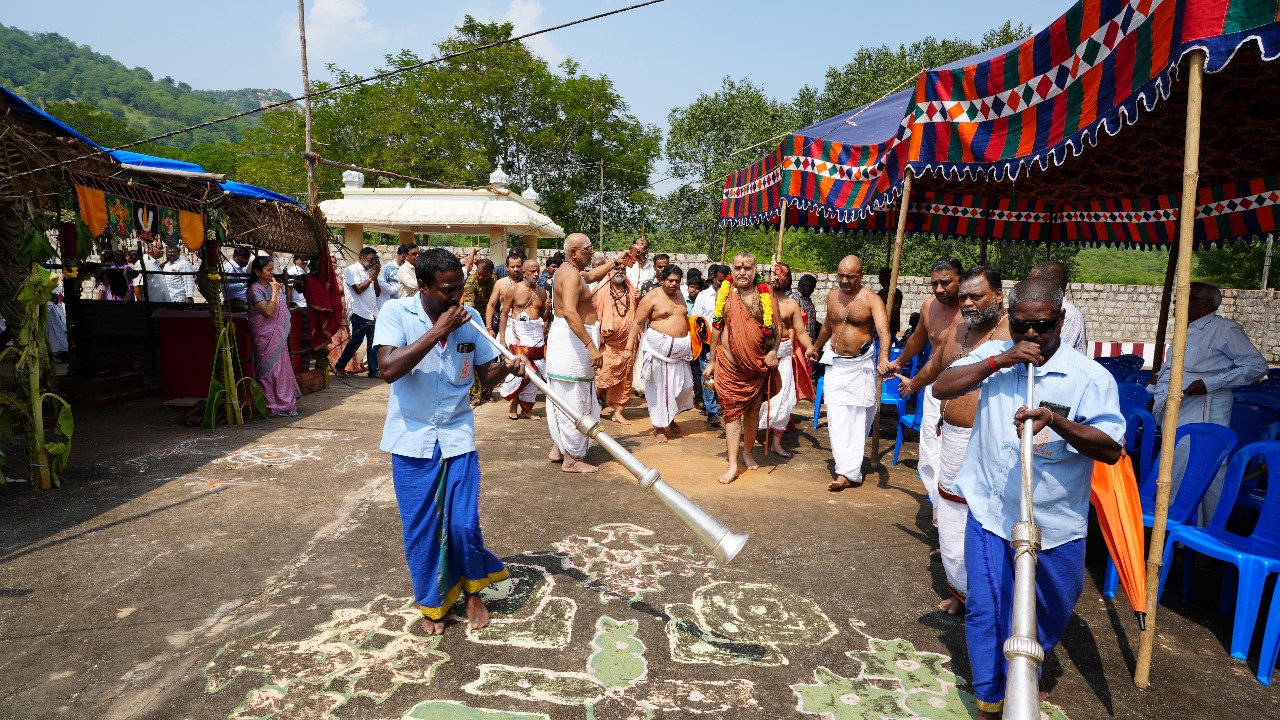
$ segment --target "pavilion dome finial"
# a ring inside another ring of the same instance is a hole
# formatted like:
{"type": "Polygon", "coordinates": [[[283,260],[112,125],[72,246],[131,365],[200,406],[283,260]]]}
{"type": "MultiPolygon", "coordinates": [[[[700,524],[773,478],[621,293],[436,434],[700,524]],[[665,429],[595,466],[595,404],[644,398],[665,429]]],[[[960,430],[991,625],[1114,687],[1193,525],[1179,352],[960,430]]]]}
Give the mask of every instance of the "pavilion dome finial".
{"type": "Polygon", "coordinates": [[[489,175],[489,184],[495,187],[502,188],[507,187],[509,178],[503,169],[501,161],[499,161],[495,170],[489,175]]]}
{"type": "Polygon", "coordinates": [[[540,202],[540,195],[531,182],[529,186],[520,194],[523,198],[531,202],[536,203],[540,202]]]}

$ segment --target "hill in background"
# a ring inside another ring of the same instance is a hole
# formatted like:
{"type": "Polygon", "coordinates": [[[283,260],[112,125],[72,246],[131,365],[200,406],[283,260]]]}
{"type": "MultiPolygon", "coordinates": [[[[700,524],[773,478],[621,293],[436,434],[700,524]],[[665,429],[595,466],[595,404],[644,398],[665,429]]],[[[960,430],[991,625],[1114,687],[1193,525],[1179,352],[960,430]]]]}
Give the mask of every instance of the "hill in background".
{"type": "MultiPolygon", "coordinates": [[[[104,145],[113,145],[206,121],[291,97],[288,93],[277,89],[197,90],[170,77],[157,79],[145,68],[128,68],[118,61],[55,33],[33,33],[0,24],[0,83],[33,104],[45,103],[48,111],[104,145]]],[[[181,149],[206,144],[238,141],[244,129],[256,123],[256,117],[250,117],[167,139],[164,144],[181,149]]]]}

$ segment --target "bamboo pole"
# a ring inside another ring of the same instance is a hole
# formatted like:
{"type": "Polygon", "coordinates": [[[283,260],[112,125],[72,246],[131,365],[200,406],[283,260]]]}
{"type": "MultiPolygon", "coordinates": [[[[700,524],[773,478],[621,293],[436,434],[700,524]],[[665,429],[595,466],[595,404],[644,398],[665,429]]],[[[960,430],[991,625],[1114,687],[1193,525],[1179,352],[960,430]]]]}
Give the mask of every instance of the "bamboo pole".
{"type": "Polygon", "coordinates": [[[984,236],[980,242],[980,265],[988,265],[988,238],[984,236]]]}
{"type": "Polygon", "coordinates": [[[305,158],[307,172],[308,206],[315,206],[317,199],[317,188],[315,176],[315,161],[312,155],[312,115],[309,80],[309,73],[306,46],[304,4],[304,0],[298,0],[298,17],[301,57],[301,64],[304,98],[305,158]]]}
{"type": "Polygon", "coordinates": [[[1141,633],[1134,682],[1138,688],[1147,688],[1157,625],[1158,581],[1163,559],[1167,517],[1169,509],[1177,423],[1183,394],[1184,365],[1187,336],[1192,250],[1199,174],[1198,170],[1205,52],[1198,49],[1191,54],[1184,152],[1184,166],[1179,221],[1179,235],[1177,259],[1177,296],[1169,390],[1164,417],[1155,511],[1147,560],[1147,630],[1141,633]]]}
{"type": "MultiPolygon", "coordinates": [[[[890,268],[891,273],[886,302],[886,323],[894,310],[894,297],[896,293],[902,250],[913,180],[913,174],[909,169],[904,178],[890,268]]],[[[876,372],[876,408],[872,426],[871,455],[874,468],[881,467],[879,450],[880,442],[880,415],[883,378],[876,372]]]]}
{"type": "Polygon", "coordinates": [[[776,263],[782,260],[782,256],[784,240],[786,220],[788,205],[785,199],[780,201],[780,213],[778,237],[775,252],[771,264],[776,263]]]}
{"type": "Polygon", "coordinates": [[[1168,317],[1172,296],[1177,260],[1180,253],[1178,239],[1175,239],[1170,249],[1160,306],[1156,338],[1156,345],[1153,357],[1152,382],[1163,364],[1165,342],[1167,337],[1168,317]]]}

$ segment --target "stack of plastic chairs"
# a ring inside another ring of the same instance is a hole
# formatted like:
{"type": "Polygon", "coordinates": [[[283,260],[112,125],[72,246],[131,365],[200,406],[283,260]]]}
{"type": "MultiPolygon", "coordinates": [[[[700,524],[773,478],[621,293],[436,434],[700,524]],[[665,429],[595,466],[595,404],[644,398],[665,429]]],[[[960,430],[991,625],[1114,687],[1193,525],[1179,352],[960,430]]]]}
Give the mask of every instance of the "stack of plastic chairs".
{"type": "Polygon", "coordinates": [[[1124,411],[1126,423],[1126,436],[1125,449],[1134,464],[1135,477],[1146,478],[1151,469],[1158,441],[1158,430],[1155,419],[1149,411],[1142,407],[1132,407],[1124,411]]]}
{"type": "MultiPolygon", "coordinates": [[[[916,390],[909,398],[895,397],[898,419],[892,465],[898,466],[900,451],[904,441],[904,430],[909,429],[917,432],[921,431],[921,425],[923,406],[922,390],[916,390]]],[[[903,368],[904,374],[908,377],[914,377],[923,363],[922,359],[918,356],[913,358],[908,367],[903,368]]],[[[895,383],[901,383],[894,378],[895,383]]]]}
{"type": "Polygon", "coordinates": [[[1152,397],[1145,386],[1137,382],[1125,381],[1118,381],[1117,386],[1122,414],[1126,412],[1131,408],[1145,408],[1150,404],[1152,397]]]}
{"type": "MultiPolygon", "coordinates": [[[[1170,553],[1176,543],[1190,551],[1198,552],[1232,564],[1238,569],[1239,578],[1230,652],[1233,658],[1243,660],[1247,657],[1268,576],[1280,572],[1280,493],[1268,493],[1258,520],[1251,534],[1243,536],[1226,529],[1246,470],[1253,464],[1265,463],[1270,486],[1275,488],[1280,480],[1280,441],[1261,441],[1244,446],[1233,456],[1227,471],[1220,501],[1208,526],[1204,527],[1183,524],[1172,528],[1164,549],[1165,564],[1161,571],[1159,588],[1162,592],[1168,574],[1170,553]]],[[[1264,631],[1257,680],[1269,686],[1280,646],[1280,593],[1274,593],[1264,631]]],[[[1184,556],[1183,600],[1189,595],[1190,564],[1184,556]]]]}
{"type": "MultiPolygon", "coordinates": [[[[1176,495],[1170,504],[1168,515],[1168,528],[1187,523],[1197,511],[1200,503],[1223,463],[1236,444],[1236,435],[1227,427],[1210,423],[1190,423],[1177,428],[1174,446],[1186,438],[1190,444],[1186,466],[1176,495]]],[[[1153,523],[1159,462],[1157,456],[1138,489],[1142,500],[1144,526],[1151,527],[1153,523]]],[[[1113,561],[1108,557],[1103,589],[1103,596],[1114,599],[1119,580],[1113,561]]],[[[1170,559],[1166,555],[1165,564],[1170,559]]]]}
{"type": "MultiPolygon", "coordinates": [[[[1230,427],[1238,436],[1237,446],[1242,447],[1261,440],[1274,439],[1268,436],[1275,431],[1271,428],[1280,420],[1280,408],[1260,403],[1242,393],[1233,403],[1230,427]]],[[[1266,489],[1265,476],[1255,475],[1244,480],[1238,496],[1237,504],[1257,511],[1261,511],[1266,489]]]]}

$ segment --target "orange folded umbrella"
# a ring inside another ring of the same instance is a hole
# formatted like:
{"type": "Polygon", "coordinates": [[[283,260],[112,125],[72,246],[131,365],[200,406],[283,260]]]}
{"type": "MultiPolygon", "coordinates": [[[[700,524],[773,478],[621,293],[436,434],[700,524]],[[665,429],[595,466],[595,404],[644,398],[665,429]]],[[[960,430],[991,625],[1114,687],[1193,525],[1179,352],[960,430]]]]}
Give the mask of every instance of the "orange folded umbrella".
{"type": "Polygon", "coordinates": [[[1115,564],[1121,582],[1133,608],[1141,630],[1146,630],[1146,583],[1145,538],[1140,496],[1132,465],[1127,455],[1122,455],[1121,460],[1114,465],[1096,462],[1092,475],[1091,503],[1095,509],[1108,550],[1115,564]]]}

